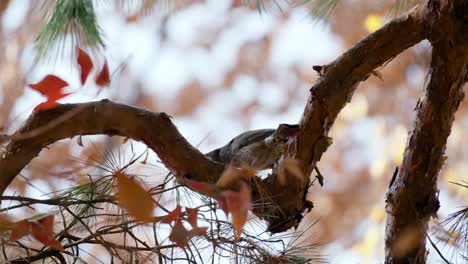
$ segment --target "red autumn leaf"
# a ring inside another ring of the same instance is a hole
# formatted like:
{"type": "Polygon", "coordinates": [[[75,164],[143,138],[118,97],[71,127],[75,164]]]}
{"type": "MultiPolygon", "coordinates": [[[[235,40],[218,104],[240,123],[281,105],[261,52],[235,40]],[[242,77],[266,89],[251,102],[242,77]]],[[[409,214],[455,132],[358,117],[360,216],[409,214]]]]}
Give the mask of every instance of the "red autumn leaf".
{"type": "Polygon", "coordinates": [[[193,229],[189,231],[189,235],[191,239],[193,237],[196,236],[202,236],[206,235],[206,231],[208,230],[208,227],[197,227],[193,228],[193,229]]]}
{"type": "Polygon", "coordinates": [[[183,182],[187,187],[193,190],[206,195],[210,197],[214,197],[215,196],[217,192],[217,188],[214,184],[210,184],[205,182],[196,181],[187,179],[184,179],[183,182]]]}
{"type": "Polygon", "coordinates": [[[55,249],[62,251],[64,251],[64,249],[60,242],[55,239],[53,233],[45,232],[44,231],[41,227],[41,226],[34,223],[32,225],[32,233],[34,238],[35,238],[43,244],[55,249]]]}
{"type": "Polygon", "coordinates": [[[126,22],[129,23],[135,23],[139,21],[142,17],[140,13],[136,13],[138,14],[134,14],[126,17],[126,22]]]}
{"type": "Polygon", "coordinates": [[[46,232],[48,232],[52,233],[53,231],[54,219],[54,215],[49,215],[33,220],[30,222],[39,224],[46,232]]]}
{"type": "Polygon", "coordinates": [[[63,93],[63,88],[67,87],[68,83],[64,81],[60,78],[54,75],[48,75],[37,84],[28,84],[32,89],[38,91],[43,95],[47,97],[47,101],[38,105],[34,109],[35,111],[49,109],[54,107],[58,105],[56,101],[60,99],[69,95],[71,93],[63,93]]]}
{"type": "Polygon", "coordinates": [[[162,219],[161,222],[164,223],[168,224],[174,221],[180,221],[181,217],[182,211],[180,206],[177,206],[177,207],[162,219]]]}
{"type": "Polygon", "coordinates": [[[190,223],[193,228],[197,228],[198,226],[198,209],[196,208],[186,208],[187,218],[188,222],[190,223]]]}
{"type": "Polygon", "coordinates": [[[98,86],[106,86],[110,84],[110,74],[108,65],[107,60],[106,60],[101,71],[100,72],[97,76],[95,81],[98,86]]]}
{"type": "Polygon", "coordinates": [[[117,198],[118,202],[120,206],[126,209],[129,215],[130,215],[136,219],[145,222],[149,222],[151,221],[154,208],[154,202],[150,193],[145,190],[135,179],[129,178],[125,173],[118,172],[113,175],[116,180],[117,198]]]}
{"type": "Polygon", "coordinates": [[[45,245],[49,246],[52,248],[63,251],[64,250],[62,245],[54,237],[53,230],[54,220],[54,216],[52,215],[48,215],[38,220],[32,221],[30,221],[31,231],[33,237],[45,245]]]}
{"type": "Polygon", "coordinates": [[[24,219],[13,224],[11,238],[10,236],[10,240],[15,241],[25,236],[30,234],[31,230],[30,229],[30,224],[28,220],[26,219],[24,219]]]}
{"type": "Polygon", "coordinates": [[[169,236],[169,240],[173,242],[179,246],[179,247],[184,248],[188,246],[188,242],[191,238],[190,233],[182,224],[180,220],[177,220],[169,236]]]}
{"type": "Polygon", "coordinates": [[[84,51],[80,48],[78,48],[78,53],[77,62],[80,67],[80,74],[81,84],[84,85],[87,79],[89,74],[91,71],[93,67],[93,64],[91,59],[89,55],[84,51]]]}
{"type": "Polygon", "coordinates": [[[68,83],[64,81],[60,78],[54,75],[48,75],[38,83],[36,84],[29,84],[30,87],[35,90],[39,92],[43,95],[49,98],[50,97],[55,97],[60,94],[62,94],[62,89],[67,86],[68,86],[68,83]]]}
{"type": "MultiPolygon", "coordinates": [[[[225,195],[222,195],[222,194],[218,196],[217,195],[216,199],[218,206],[221,210],[223,210],[226,215],[227,217],[230,211],[228,207],[228,206],[225,195]]],[[[222,193],[226,193],[226,190],[225,192],[222,193]]],[[[229,192],[228,190],[227,192],[229,192]]]]}
{"type": "Polygon", "coordinates": [[[152,223],[156,223],[163,220],[165,217],[166,216],[155,216],[151,218],[150,222],[152,223]]]}
{"type": "Polygon", "coordinates": [[[247,180],[247,181],[252,178],[256,175],[256,170],[245,164],[242,164],[240,168],[232,166],[229,166],[223,173],[216,183],[216,187],[217,186],[221,188],[235,185],[236,183],[241,181],[243,180],[247,180]]]}
{"type": "Polygon", "coordinates": [[[16,223],[11,220],[11,218],[4,214],[0,214],[0,232],[8,231],[12,231],[12,230],[16,223]]]}
{"type": "Polygon", "coordinates": [[[188,246],[188,241],[195,236],[201,236],[206,235],[207,227],[196,227],[189,231],[183,226],[181,220],[177,220],[169,236],[169,240],[173,242],[177,245],[182,248],[184,248],[188,246]]]}
{"type": "Polygon", "coordinates": [[[226,214],[231,213],[232,215],[233,226],[234,226],[236,233],[236,237],[240,237],[243,227],[247,221],[248,211],[251,210],[251,193],[246,183],[242,183],[241,188],[239,192],[229,191],[225,191],[220,194],[217,198],[218,204],[220,207],[226,214]]]}

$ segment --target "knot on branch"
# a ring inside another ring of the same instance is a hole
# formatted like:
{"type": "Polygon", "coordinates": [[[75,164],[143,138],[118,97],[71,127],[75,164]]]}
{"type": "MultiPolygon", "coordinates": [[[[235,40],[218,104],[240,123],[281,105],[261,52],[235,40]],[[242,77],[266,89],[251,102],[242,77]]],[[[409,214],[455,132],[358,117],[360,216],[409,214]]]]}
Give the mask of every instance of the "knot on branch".
{"type": "MultiPolygon", "coordinates": [[[[446,42],[447,38],[451,41],[448,42],[456,42],[463,45],[468,45],[468,1],[453,1],[433,0],[427,2],[426,14],[424,15],[425,24],[428,34],[427,38],[433,43],[442,42],[446,42]]],[[[455,45],[455,43],[450,44],[455,45]]]]}

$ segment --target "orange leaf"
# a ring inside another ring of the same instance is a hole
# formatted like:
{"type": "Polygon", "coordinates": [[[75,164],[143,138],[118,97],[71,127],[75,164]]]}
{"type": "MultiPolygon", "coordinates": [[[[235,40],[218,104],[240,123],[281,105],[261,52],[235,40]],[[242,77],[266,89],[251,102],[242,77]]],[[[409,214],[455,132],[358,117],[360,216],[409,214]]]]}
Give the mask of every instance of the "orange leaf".
{"type": "Polygon", "coordinates": [[[215,185],[204,182],[197,181],[186,179],[184,179],[183,182],[187,187],[193,190],[211,197],[214,197],[216,193],[217,190],[215,185]]]}
{"type": "Polygon", "coordinates": [[[256,171],[247,165],[246,164],[242,164],[240,168],[235,167],[233,166],[229,166],[223,173],[219,179],[216,183],[216,186],[221,187],[228,187],[234,185],[234,184],[243,180],[248,180],[255,176],[256,172],[256,171]]]}
{"type": "Polygon", "coordinates": [[[78,55],[77,62],[80,67],[80,72],[81,84],[84,85],[88,76],[91,71],[93,67],[93,64],[91,59],[89,55],[84,51],[80,48],[78,48],[78,55]]]}
{"type": "Polygon", "coordinates": [[[191,238],[195,236],[202,236],[206,235],[206,231],[208,230],[208,227],[196,227],[189,231],[189,237],[191,238]]]}
{"type": "Polygon", "coordinates": [[[181,217],[181,209],[183,209],[179,206],[177,206],[177,207],[162,219],[161,222],[164,223],[168,224],[174,221],[180,221],[181,217]]]}
{"type": "Polygon", "coordinates": [[[108,86],[110,83],[110,74],[108,65],[107,60],[106,60],[101,71],[97,76],[95,81],[98,86],[108,86]]]}
{"type": "Polygon", "coordinates": [[[186,210],[188,221],[194,229],[198,227],[198,209],[196,208],[186,208],[186,210]]]}
{"type": "Polygon", "coordinates": [[[178,220],[172,229],[172,230],[169,236],[170,241],[171,241],[178,245],[179,247],[184,248],[188,246],[188,241],[189,241],[191,237],[189,232],[182,224],[180,220],[178,220]]]}
{"type": "Polygon", "coordinates": [[[11,231],[15,225],[16,223],[13,222],[7,215],[3,214],[1,215],[0,216],[0,232],[9,231],[11,231]]]}
{"type": "Polygon", "coordinates": [[[46,216],[35,220],[30,222],[35,222],[41,226],[46,232],[48,232],[52,233],[53,231],[54,219],[54,215],[48,215],[46,216]]]}
{"type": "Polygon", "coordinates": [[[154,202],[150,193],[145,190],[140,184],[135,181],[135,179],[129,178],[125,173],[118,172],[113,175],[116,180],[117,198],[118,202],[120,206],[126,209],[129,215],[130,215],[136,219],[145,222],[150,222],[152,218],[152,214],[154,209],[154,202]]]}
{"type": "Polygon", "coordinates": [[[188,242],[192,237],[197,236],[201,236],[206,235],[207,227],[196,227],[189,231],[183,226],[181,220],[179,220],[181,219],[177,220],[169,236],[170,241],[171,241],[178,245],[179,247],[184,248],[188,246],[188,242]]]}
{"type": "Polygon", "coordinates": [[[71,93],[63,93],[63,88],[67,87],[68,83],[64,81],[60,78],[54,75],[48,75],[37,84],[28,84],[32,89],[38,91],[43,95],[47,97],[47,101],[38,105],[34,109],[35,111],[39,110],[43,110],[52,108],[58,105],[56,101],[64,97],[69,95],[71,93]]]}
{"type": "Polygon", "coordinates": [[[52,215],[48,215],[38,220],[32,221],[30,221],[31,230],[33,237],[45,245],[49,246],[52,248],[63,251],[64,249],[62,245],[54,238],[53,230],[54,220],[54,216],[52,215]]]}
{"type": "Polygon", "coordinates": [[[248,212],[251,208],[251,193],[246,183],[242,183],[241,188],[239,192],[227,191],[222,192],[217,202],[227,215],[230,212],[232,216],[233,225],[235,229],[237,238],[241,236],[243,226],[244,226],[247,220],[248,212]]]}
{"type": "Polygon", "coordinates": [[[135,23],[139,21],[142,18],[141,14],[137,13],[138,14],[134,14],[126,17],[126,22],[129,23],[135,23]]]}
{"type": "Polygon", "coordinates": [[[36,84],[29,84],[30,87],[35,90],[39,92],[43,95],[49,98],[58,94],[61,94],[63,88],[69,85],[68,84],[68,83],[64,81],[60,78],[54,75],[48,75],[38,83],[36,84]]]}
{"type": "Polygon", "coordinates": [[[150,222],[155,223],[156,223],[163,220],[165,217],[166,216],[155,216],[151,218],[150,222]]]}
{"type": "Polygon", "coordinates": [[[218,205],[221,210],[223,210],[226,215],[227,217],[230,211],[228,207],[227,201],[225,196],[226,192],[231,192],[229,191],[225,191],[220,195],[216,197],[216,200],[218,205]]]}
{"type": "Polygon", "coordinates": [[[26,219],[14,223],[10,240],[15,241],[25,236],[30,234],[31,230],[30,229],[30,224],[28,220],[26,219]]]}

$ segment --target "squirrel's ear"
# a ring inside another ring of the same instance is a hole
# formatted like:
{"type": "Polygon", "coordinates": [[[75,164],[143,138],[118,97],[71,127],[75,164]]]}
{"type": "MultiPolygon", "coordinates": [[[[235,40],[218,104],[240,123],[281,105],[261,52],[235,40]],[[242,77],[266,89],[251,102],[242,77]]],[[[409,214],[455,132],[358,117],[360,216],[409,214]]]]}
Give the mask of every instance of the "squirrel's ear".
{"type": "Polygon", "coordinates": [[[297,135],[300,129],[300,126],[298,125],[280,124],[277,129],[277,133],[284,137],[289,137],[297,135]]]}

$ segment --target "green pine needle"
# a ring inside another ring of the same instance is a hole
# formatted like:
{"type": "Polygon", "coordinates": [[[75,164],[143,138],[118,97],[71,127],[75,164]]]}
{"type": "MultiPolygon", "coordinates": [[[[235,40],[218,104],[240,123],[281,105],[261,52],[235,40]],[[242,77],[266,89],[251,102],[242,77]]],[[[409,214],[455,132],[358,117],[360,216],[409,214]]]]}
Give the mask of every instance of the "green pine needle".
{"type": "Polygon", "coordinates": [[[254,0],[256,1],[248,0],[244,0],[243,3],[244,3],[250,7],[256,7],[259,13],[262,13],[267,10],[266,9],[265,4],[263,0],[254,0]]]}
{"type": "MultiPolygon", "coordinates": [[[[54,198],[60,199],[64,201],[81,201],[84,203],[75,205],[70,208],[75,214],[77,216],[84,219],[81,221],[88,222],[94,219],[87,217],[95,214],[96,204],[89,203],[88,205],[86,202],[91,201],[95,199],[100,199],[111,198],[111,193],[112,177],[103,177],[95,181],[84,184],[76,186],[60,191],[56,194],[54,198]]],[[[68,225],[69,227],[73,226],[79,222],[74,218],[68,225]]]]}
{"type": "Polygon", "coordinates": [[[83,43],[91,47],[98,48],[104,48],[104,44],[101,31],[96,21],[96,17],[93,5],[92,0],[58,0],[54,1],[46,1],[43,7],[48,22],[41,31],[35,42],[35,47],[39,56],[44,56],[51,47],[58,41],[62,41],[66,33],[70,32],[73,36],[73,40],[83,43]]]}
{"type": "Polygon", "coordinates": [[[331,14],[335,9],[339,3],[341,1],[337,0],[318,0],[313,6],[311,10],[313,16],[318,19],[323,21],[327,21],[331,14]]]}

